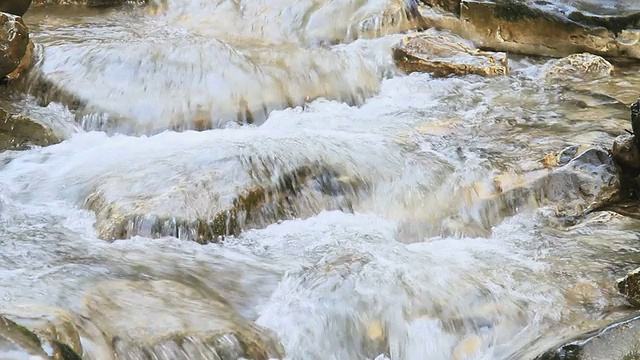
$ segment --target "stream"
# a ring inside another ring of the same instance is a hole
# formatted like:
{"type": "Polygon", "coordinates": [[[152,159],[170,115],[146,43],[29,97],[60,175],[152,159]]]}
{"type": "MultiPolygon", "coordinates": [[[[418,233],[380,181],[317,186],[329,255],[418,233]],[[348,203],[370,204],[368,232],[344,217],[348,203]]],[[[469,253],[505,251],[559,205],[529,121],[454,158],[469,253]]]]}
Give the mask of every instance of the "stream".
{"type": "MultiPolygon", "coordinates": [[[[628,105],[638,97],[640,76],[635,65],[621,62],[613,76],[597,80],[545,81],[544,72],[552,59],[509,55],[511,74],[492,78],[472,75],[437,78],[425,73],[400,74],[389,50],[413,25],[401,2],[390,0],[171,0],[143,6],[129,5],[113,8],[35,6],[23,17],[42,57],[39,65],[48,79],[88,105],[77,111],[58,102],[44,104],[29,95],[0,94],[1,107],[39,119],[66,139],[58,145],[0,153],[0,308],[36,312],[40,309],[64,309],[102,329],[102,335],[86,330],[80,336],[85,359],[110,359],[105,332],[145,338],[183,322],[187,332],[205,326],[213,311],[206,300],[219,297],[246,320],[268,331],[281,343],[287,359],[390,359],[395,360],[532,359],[558,342],[633,313],[615,287],[615,280],[640,264],[639,221],[608,212],[592,213],[574,224],[555,223],[548,207],[524,207],[486,227],[477,197],[464,196],[467,188],[502,174],[518,174],[532,168],[542,157],[572,145],[608,146],[630,126],[628,105]],[[190,217],[216,213],[229,200],[255,183],[269,183],[301,168],[331,168],[340,181],[364,183],[363,187],[309,186],[287,199],[291,211],[277,219],[266,213],[253,216],[256,226],[223,238],[203,242],[187,224],[150,229],[143,215],[190,217]],[[136,227],[119,228],[114,219],[134,213],[136,227]],[[258,164],[259,182],[247,164],[258,164]],[[201,307],[192,293],[204,294],[201,307]]],[[[166,343],[143,357],[126,344],[119,351],[127,359],[218,359],[204,352],[202,344],[175,350],[176,343],[166,343]]]]}

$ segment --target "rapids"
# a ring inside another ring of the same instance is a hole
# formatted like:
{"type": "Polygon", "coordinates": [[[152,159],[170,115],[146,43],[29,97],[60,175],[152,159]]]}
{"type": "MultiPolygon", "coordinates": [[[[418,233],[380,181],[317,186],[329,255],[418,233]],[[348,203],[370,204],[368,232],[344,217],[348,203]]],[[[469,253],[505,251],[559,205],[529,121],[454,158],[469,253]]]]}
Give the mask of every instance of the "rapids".
{"type": "MultiPolygon", "coordinates": [[[[143,7],[133,5],[109,9],[74,7],[35,7],[24,17],[42,54],[39,65],[45,79],[61,89],[63,104],[16,94],[1,94],[0,104],[49,125],[67,140],[51,147],[0,153],[0,308],[55,307],[81,313],[84,295],[97,284],[109,280],[169,280],[223,297],[242,317],[274,332],[290,359],[464,359],[521,359],[530,359],[557,342],[628,314],[624,300],[615,289],[613,280],[638,264],[638,221],[607,213],[593,214],[571,227],[556,224],[546,208],[523,208],[485,230],[473,199],[461,196],[465,188],[501,173],[521,173],[547,154],[575,144],[607,145],[628,126],[628,106],[637,97],[638,71],[620,64],[620,71],[609,79],[548,83],[542,77],[549,59],[510,56],[512,74],[501,77],[470,76],[433,78],[427,74],[401,75],[394,66],[389,47],[415,26],[405,4],[390,0],[170,0],[143,7]],[[259,158],[270,175],[320,162],[366,184],[366,191],[349,190],[335,196],[303,191],[292,205],[300,214],[204,245],[165,233],[107,241],[99,237],[97,213],[86,209],[87,198],[98,191],[115,207],[173,215],[208,213],[251,180],[243,160],[259,158]],[[76,101],[82,107],[65,106],[76,101]]],[[[135,302],[144,328],[162,328],[157,312],[191,320],[194,306],[175,300],[164,304],[135,302]]],[[[107,359],[93,333],[81,335],[86,359],[107,359]]],[[[183,358],[208,358],[194,349],[183,358]]]]}

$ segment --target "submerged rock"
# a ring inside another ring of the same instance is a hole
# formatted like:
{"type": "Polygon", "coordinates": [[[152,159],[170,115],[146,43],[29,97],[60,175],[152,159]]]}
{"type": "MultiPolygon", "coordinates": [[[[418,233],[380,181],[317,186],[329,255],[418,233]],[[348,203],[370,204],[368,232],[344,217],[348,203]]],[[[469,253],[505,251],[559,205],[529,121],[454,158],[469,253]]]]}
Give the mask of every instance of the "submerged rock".
{"type": "Polygon", "coordinates": [[[40,337],[26,328],[3,316],[0,316],[0,358],[5,359],[19,359],[66,360],[81,360],[81,357],[77,354],[68,346],[58,341],[40,337]]]}
{"type": "Polygon", "coordinates": [[[122,196],[122,191],[114,189],[115,193],[98,190],[87,198],[86,207],[96,212],[97,221],[96,225],[100,238],[108,240],[123,239],[138,235],[152,238],[172,236],[201,243],[214,242],[227,235],[238,235],[243,229],[263,227],[280,220],[308,216],[327,209],[351,210],[351,203],[347,195],[352,195],[363,185],[360,181],[341,178],[336,172],[321,164],[313,163],[289,169],[285,166],[281,168],[264,160],[235,158],[220,164],[220,169],[213,169],[209,179],[195,184],[186,183],[182,186],[173,187],[153,196],[122,196]],[[237,171],[243,172],[244,167],[251,178],[243,186],[238,183],[221,187],[221,182],[234,178],[241,181],[237,171]],[[187,202],[182,206],[175,206],[177,198],[187,202]]]}
{"type": "Polygon", "coordinates": [[[630,360],[639,358],[640,356],[640,315],[634,315],[597,330],[585,334],[577,337],[535,358],[535,360],[630,360]]]}
{"type": "Polygon", "coordinates": [[[640,307],[640,268],[629,273],[623,278],[616,281],[617,288],[629,301],[633,305],[640,307]]]}
{"type": "Polygon", "coordinates": [[[85,296],[85,310],[88,320],[97,325],[112,346],[115,359],[146,359],[165,360],[210,359],[233,360],[241,358],[256,360],[264,360],[283,357],[283,348],[266,330],[245,320],[218,296],[202,289],[195,289],[176,282],[164,281],[111,281],[100,283],[85,296]]]}
{"type": "Polygon", "coordinates": [[[436,76],[475,74],[487,76],[504,75],[508,73],[508,61],[505,53],[492,53],[479,51],[472,44],[457,36],[449,33],[429,30],[422,33],[405,37],[393,48],[394,58],[398,67],[406,73],[419,72],[428,72],[436,76]]]}
{"type": "Polygon", "coordinates": [[[13,72],[20,64],[27,51],[29,43],[29,35],[28,30],[21,17],[18,16],[0,12],[0,79],[13,72]]]}
{"type": "Polygon", "coordinates": [[[60,140],[53,132],[42,125],[29,118],[11,114],[0,108],[0,151],[7,150],[23,150],[28,148],[33,145],[38,146],[46,146],[60,142],[60,140]]]}
{"type": "Polygon", "coordinates": [[[639,11],[630,10],[616,15],[605,15],[591,14],[569,5],[563,5],[567,8],[556,7],[553,3],[545,1],[523,0],[461,0],[460,14],[444,15],[427,7],[422,7],[421,11],[424,27],[432,27],[449,30],[463,37],[471,40],[480,48],[517,53],[561,57],[584,52],[610,57],[640,58],[640,30],[638,26],[639,11]]]}
{"type": "Polygon", "coordinates": [[[599,56],[587,53],[573,54],[567,57],[553,61],[545,73],[546,76],[555,80],[563,79],[570,79],[575,78],[585,80],[592,80],[609,76],[614,72],[614,67],[610,62],[599,56]]]}

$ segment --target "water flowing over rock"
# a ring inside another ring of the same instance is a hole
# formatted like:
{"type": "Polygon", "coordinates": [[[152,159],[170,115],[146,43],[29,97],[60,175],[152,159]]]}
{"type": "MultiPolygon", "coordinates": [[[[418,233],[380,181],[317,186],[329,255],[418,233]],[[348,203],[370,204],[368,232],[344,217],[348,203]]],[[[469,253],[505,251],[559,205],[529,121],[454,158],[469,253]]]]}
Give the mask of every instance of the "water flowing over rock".
{"type": "Polygon", "coordinates": [[[243,358],[254,360],[278,359],[284,357],[282,346],[263,329],[245,320],[220,298],[211,293],[203,292],[172,281],[111,281],[98,284],[85,298],[85,305],[88,319],[98,326],[107,339],[107,343],[113,344],[114,359],[123,359],[189,360],[195,358],[208,359],[233,360],[243,358]],[[154,321],[148,322],[151,317],[154,321]]]}
{"type": "Polygon", "coordinates": [[[29,35],[28,30],[21,17],[18,16],[0,12],[0,79],[12,73],[20,64],[27,51],[29,44],[29,35]]]}
{"type": "Polygon", "coordinates": [[[57,341],[39,337],[28,329],[12,321],[5,317],[0,316],[0,357],[4,359],[30,359],[63,360],[79,360],[82,358],[66,345],[57,341]]]}
{"type": "Polygon", "coordinates": [[[507,57],[505,53],[492,53],[479,51],[470,43],[459,37],[449,33],[429,30],[420,34],[408,36],[393,48],[395,61],[400,69],[407,73],[418,72],[427,72],[437,76],[474,74],[487,76],[506,75],[509,69],[507,57]]]}
{"type": "MultiPolygon", "coordinates": [[[[550,170],[539,170],[519,176],[508,176],[497,178],[490,184],[480,184],[467,192],[469,199],[465,202],[470,205],[462,214],[468,221],[479,222],[488,230],[507,216],[511,216],[519,209],[533,208],[551,205],[556,216],[565,219],[574,219],[592,211],[603,209],[606,205],[614,203],[624,198],[619,170],[610,155],[602,149],[591,148],[577,155],[563,166],[550,170]]],[[[566,161],[562,155],[571,149],[567,149],[558,155],[559,163],[566,161]]]]}
{"type": "Polygon", "coordinates": [[[423,7],[422,12],[425,26],[449,30],[465,38],[472,40],[478,47],[498,51],[559,57],[585,52],[610,57],[619,57],[640,58],[640,28],[637,23],[640,11],[639,7],[631,2],[626,2],[616,14],[595,14],[579,9],[580,5],[590,3],[587,1],[577,2],[578,8],[570,5],[559,6],[547,1],[542,2],[517,0],[491,1],[461,0],[460,15],[440,13],[429,7],[423,7]],[[624,10],[626,6],[630,7],[628,11],[624,10]]]}
{"type": "Polygon", "coordinates": [[[23,150],[28,148],[33,145],[38,146],[46,146],[57,143],[61,140],[49,129],[37,122],[24,116],[15,115],[11,114],[0,108],[0,151],[7,150],[23,150]]]}

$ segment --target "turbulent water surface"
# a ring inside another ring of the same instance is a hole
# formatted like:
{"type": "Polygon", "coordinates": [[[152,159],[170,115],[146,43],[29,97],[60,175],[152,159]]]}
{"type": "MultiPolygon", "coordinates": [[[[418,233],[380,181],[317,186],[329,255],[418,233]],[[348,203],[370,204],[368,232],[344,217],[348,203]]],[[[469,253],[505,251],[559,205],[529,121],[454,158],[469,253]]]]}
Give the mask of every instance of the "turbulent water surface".
{"type": "MultiPolygon", "coordinates": [[[[1,99],[2,105],[48,124],[67,139],[59,145],[0,154],[0,300],[2,307],[56,307],[75,312],[99,311],[87,304],[86,293],[109,280],[170,280],[225,299],[242,317],[274,332],[290,359],[458,359],[529,359],[556,342],[625,315],[624,302],[614,289],[614,279],[639,263],[637,222],[607,213],[594,214],[569,228],[550,220],[549,209],[524,208],[487,229],[479,218],[477,199],[465,195],[466,188],[502,173],[521,173],[547,154],[573,144],[607,145],[628,126],[628,106],[637,96],[638,71],[622,66],[612,79],[550,83],[543,75],[549,59],[511,57],[511,75],[491,78],[472,76],[433,78],[427,74],[400,75],[392,62],[390,47],[414,24],[403,3],[391,1],[171,0],[147,6],[110,9],[34,7],[25,18],[42,53],[41,71],[48,79],[84,105],[78,109],[16,96],[1,99]],[[113,241],[103,241],[104,219],[86,205],[97,193],[112,211],[187,217],[211,213],[254,180],[246,164],[251,158],[261,161],[268,180],[302,167],[325,166],[335,170],[343,180],[364,183],[364,189],[319,192],[313,187],[290,200],[298,215],[267,221],[221,243],[197,244],[184,235],[159,232],[113,241]]],[[[134,301],[137,316],[128,327],[163,328],[169,313],[186,320],[196,317],[193,302],[176,289],[169,302],[134,301]]],[[[84,334],[85,357],[105,360],[96,339],[84,334]]],[[[103,310],[110,316],[93,316],[116,327],[128,320],[129,313],[103,310]]]]}

